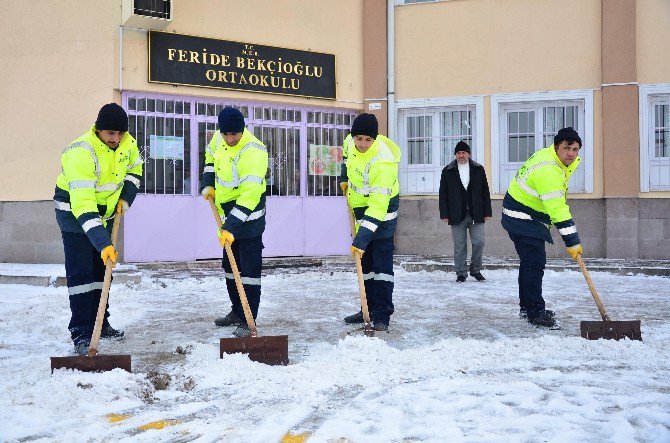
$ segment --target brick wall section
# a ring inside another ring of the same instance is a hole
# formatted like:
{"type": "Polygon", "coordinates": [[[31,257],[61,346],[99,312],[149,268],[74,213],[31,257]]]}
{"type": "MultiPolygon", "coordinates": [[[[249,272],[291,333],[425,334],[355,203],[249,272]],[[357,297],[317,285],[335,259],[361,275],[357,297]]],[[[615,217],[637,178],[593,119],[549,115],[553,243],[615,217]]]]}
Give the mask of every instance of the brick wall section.
{"type": "MultiPolygon", "coordinates": [[[[408,198],[401,198],[398,227],[396,234],[396,253],[401,254],[436,255],[453,256],[453,243],[451,235],[451,228],[439,219],[438,203],[437,198],[408,198]]],[[[604,257],[606,249],[605,240],[605,221],[604,217],[605,205],[604,200],[570,200],[569,204],[583,244],[586,257],[604,257]]],[[[502,200],[492,200],[493,218],[488,220],[485,225],[486,243],[484,249],[484,256],[513,257],[517,255],[512,242],[501,225],[502,200]]],[[[556,229],[552,227],[553,245],[547,244],[546,250],[548,257],[566,258],[567,254],[562,240],[556,229]]],[[[666,254],[670,259],[670,250],[666,254]]]]}
{"type": "Polygon", "coordinates": [[[29,263],[64,263],[62,240],[58,226],[55,219],[54,204],[52,200],[47,201],[25,202],[0,202],[0,262],[29,263]]]}
{"type": "MultiPolygon", "coordinates": [[[[637,199],[611,198],[592,200],[570,200],[569,204],[580,234],[586,257],[617,258],[670,259],[670,199],[637,199]]],[[[64,263],[61,235],[54,217],[53,201],[32,202],[0,202],[0,262],[27,263],[64,263]]],[[[450,227],[439,220],[439,215],[437,198],[402,197],[398,227],[396,234],[396,253],[453,257],[453,246],[450,227]]],[[[485,228],[486,235],[485,256],[516,257],[513,245],[500,223],[502,200],[493,200],[493,219],[487,221],[485,228]]],[[[562,241],[556,229],[552,228],[553,245],[547,245],[547,256],[552,257],[566,258],[562,241]]],[[[122,229],[119,241],[122,250],[122,229]]]]}
{"type": "Polygon", "coordinates": [[[670,258],[670,199],[640,199],[638,202],[638,257],[647,259],[666,259],[670,258]]]}

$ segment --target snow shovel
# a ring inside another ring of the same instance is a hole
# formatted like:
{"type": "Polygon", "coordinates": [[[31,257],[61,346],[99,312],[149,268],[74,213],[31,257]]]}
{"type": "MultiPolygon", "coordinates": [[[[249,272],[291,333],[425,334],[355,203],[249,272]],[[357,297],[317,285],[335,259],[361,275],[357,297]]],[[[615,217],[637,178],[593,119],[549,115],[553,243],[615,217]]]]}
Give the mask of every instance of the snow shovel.
{"type": "MultiPolygon", "coordinates": [[[[220,338],[220,359],[224,354],[241,353],[248,354],[250,360],[270,365],[287,365],[289,361],[288,358],[288,335],[276,336],[269,336],[259,337],[257,332],[255,323],[246,295],[241,278],[230,244],[226,242],[225,247],[226,253],[230,263],[247,324],[250,331],[250,337],[232,338],[220,338]]],[[[208,200],[216,221],[219,231],[222,226],[222,222],[213,199],[209,196],[208,200]]]]}
{"type": "Polygon", "coordinates": [[[591,293],[594,299],[603,321],[580,321],[581,337],[591,340],[604,339],[610,339],[619,340],[625,338],[633,340],[642,340],[640,328],[641,324],[640,320],[626,321],[615,321],[611,320],[605,309],[602,301],[596,290],[580,254],[576,259],[585,278],[591,293]]]}
{"type": "MultiPolygon", "coordinates": [[[[51,357],[51,368],[52,374],[54,369],[76,369],[85,372],[102,372],[111,370],[118,368],[131,372],[131,355],[98,355],[98,347],[111,283],[113,262],[109,259],[106,263],[106,267],[102,291],[101,295],[95,324],[87,356],[55,357],[51,357]]],[[[121,215],[116,213],[113,224],[111,238],[112,244],[116,247],[121,215]]]]}
{"type": "MultiPolygon", "coordinates": [[[[359,290],[361,303],[361,307],[364,323],[363,331],[366,336],[375,336],[374,331],[372,327],[368,308],[361,261],[361,256],[357,251],[354,255],[356,266],[359,290]]],[[[356,233],[353,210],[347,205],[352,239],[355,237],[356,233]]]]}

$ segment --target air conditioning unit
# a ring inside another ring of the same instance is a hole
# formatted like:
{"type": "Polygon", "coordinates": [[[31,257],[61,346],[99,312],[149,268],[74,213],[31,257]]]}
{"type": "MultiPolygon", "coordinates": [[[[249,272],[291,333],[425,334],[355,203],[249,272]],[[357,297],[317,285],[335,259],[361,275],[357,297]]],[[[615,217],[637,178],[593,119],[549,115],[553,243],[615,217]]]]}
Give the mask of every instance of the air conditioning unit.
{"type": "Polygon", "coordinates": [[[122,7],[122,26],[127,27],[157,30],[161,30],[168,26],[172,21],[172,0],[123,0],[122,7]]]}

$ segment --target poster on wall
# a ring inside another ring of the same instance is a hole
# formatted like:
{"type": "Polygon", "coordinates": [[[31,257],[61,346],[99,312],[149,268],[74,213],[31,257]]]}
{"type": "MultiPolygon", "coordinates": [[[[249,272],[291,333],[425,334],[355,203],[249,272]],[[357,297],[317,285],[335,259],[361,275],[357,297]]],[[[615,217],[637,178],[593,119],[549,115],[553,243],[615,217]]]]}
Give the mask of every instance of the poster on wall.
{"type": "Polygon", "coordinates": [[[170,136],[150,135],[150,157],[154,159],[163,159],[184,160],[184,137],[170,136]]]}
{"type": "Polygon", "coordinates": [[[309,144],[309,174],[319,176],[338,176],[341,174],[343,155],[343,151],[341,146],[332,146],[309,144]]]}

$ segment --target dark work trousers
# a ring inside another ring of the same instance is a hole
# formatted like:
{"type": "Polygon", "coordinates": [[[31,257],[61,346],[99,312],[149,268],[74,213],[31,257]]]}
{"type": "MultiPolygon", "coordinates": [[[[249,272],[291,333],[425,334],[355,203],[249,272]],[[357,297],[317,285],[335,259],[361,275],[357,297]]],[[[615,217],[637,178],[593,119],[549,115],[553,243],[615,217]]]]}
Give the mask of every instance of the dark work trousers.
{"type": "Polygon", "coordinates": [[[519,302],[520,308],[526,308],[529,317],[536,315],[545,309],[545,302],[542,296],[542,282],[546,261],[545,241],[537,238],[508,233],[514,244],[520,260],[518,281],[519,289],[519,302]]]}
{"type": "MultiPolygon", "coordinates": [[[[231,246],[236,263],[241,276],[244,289],[254,319],[257,317],[261,293],[261,281],[262,253],[263,245],[261,236],[244,239],[236,239],[231,246]]],[[[225,272],[226,284],[233,311],[239,319],[245,319],[244,313],[230,264],[224,248],[222,265],[225,272]]]]}
{"type": "MultiPolygon", "coordinates": [[[[105,271],[105,266],[101,258],[100,253],[92,244],[86,235],[82,233],[61,232],[63,240],[65,259],[65,266],[71,313],[71,317],[68,327],[71,333],[71,337],[75,345],[81,343],[90,341],[96,318],[101,296],[105,271]]],[[[103,327],[108,325],[109,312],[107,303],[104,319],[103,327]]]]}
{"type": "Polygon", "coordinates": [[[394,285],[393,261],[394,241],[393,237],[386,238],[370,241],[366,248],[361,261],[368,308],[372,321],[378,323],[389,324],[390,318],[394,311],[394,306],[392,300],[394,285]]]}

